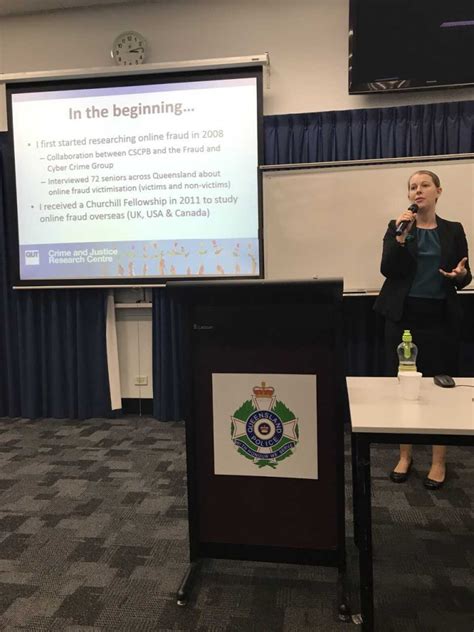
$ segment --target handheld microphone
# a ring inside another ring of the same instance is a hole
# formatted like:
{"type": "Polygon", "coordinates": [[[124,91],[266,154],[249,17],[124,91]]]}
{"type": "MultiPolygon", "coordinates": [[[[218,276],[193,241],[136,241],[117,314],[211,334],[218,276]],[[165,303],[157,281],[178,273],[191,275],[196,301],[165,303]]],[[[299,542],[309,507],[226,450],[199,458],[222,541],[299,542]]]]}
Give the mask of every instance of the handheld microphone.
{"type": "MultiPolygon", "coordinates": [[[[402,220],[396,229],[396,236],[399,236],[403,233],[406,228],[410,223],[410,222],[406,220],[402,220]]],[[[408,208],[412,213],[416,214],[419,209],[418,205],[416,203],[412,203],[408,208]]]]}

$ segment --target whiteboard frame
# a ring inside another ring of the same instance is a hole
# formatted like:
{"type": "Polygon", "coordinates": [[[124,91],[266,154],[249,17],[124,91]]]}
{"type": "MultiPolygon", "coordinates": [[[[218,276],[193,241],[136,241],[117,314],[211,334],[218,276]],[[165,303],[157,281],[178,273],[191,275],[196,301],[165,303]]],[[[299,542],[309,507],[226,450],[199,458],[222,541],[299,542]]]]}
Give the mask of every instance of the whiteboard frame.
{"type": "Polygon", "coordinates": [[[332,161],[304,163],[294,163],[263,165],[259,167],[262,172],[271,171],[292,171],[302,169],[317,169],[343,167],[350,167],[404,163],[427,162],[439,162],[474,159],[474,153],[462,153],[460,154],[441,154],[437,155],[398,157],[374,159],[349,160],[341,161],[336,160],[332,161]]]}

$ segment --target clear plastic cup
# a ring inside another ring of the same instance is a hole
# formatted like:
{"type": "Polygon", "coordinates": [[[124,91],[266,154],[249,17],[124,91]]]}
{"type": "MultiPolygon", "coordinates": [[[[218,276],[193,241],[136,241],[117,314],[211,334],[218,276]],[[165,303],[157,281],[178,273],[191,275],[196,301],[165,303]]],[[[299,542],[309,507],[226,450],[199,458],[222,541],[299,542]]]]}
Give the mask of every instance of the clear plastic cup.
{"type": "Polygon", "coordinates": [[[399,371],[398,376],[400,387],[400,393],[402,398],[408,400],[415,400],[419,399],[421,386],[422,374],[421,372],[413,371],[399,371]]]}

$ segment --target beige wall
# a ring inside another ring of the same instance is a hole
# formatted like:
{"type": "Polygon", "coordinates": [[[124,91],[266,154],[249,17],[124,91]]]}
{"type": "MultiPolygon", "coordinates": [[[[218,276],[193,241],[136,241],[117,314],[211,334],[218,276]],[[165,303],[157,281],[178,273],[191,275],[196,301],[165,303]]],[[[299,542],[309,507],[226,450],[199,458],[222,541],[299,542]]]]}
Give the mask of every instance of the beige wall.
{"type": "Polygon", "coordinates": [[[127,307],[122,303],[116,310],[116,321],[121,390],[122,398],[152,398],[153,394],[152,383],[152,319],[151,307],[137,308],[127,307]],[[146,378],[148,384],[138,385],[138,377],[146,378]]]}

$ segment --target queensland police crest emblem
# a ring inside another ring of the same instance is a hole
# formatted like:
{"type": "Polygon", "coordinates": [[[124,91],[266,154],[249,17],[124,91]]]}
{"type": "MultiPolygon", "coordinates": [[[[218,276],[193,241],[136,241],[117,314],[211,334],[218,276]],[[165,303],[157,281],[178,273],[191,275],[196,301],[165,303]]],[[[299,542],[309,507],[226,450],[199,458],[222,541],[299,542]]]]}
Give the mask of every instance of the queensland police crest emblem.
{"type": "Polygon", "coordinates": [[[279,462],[292,456],[299,440],[298,420],[293,412],[281,401],[277,399],[274,388],[262,382],[260,386],[253,387],[251,399],[244,402],[234,413],[231,417],[231,438],[239,454],[252,461],[259,468],[267,466],[276,469],[279,462]]]}

